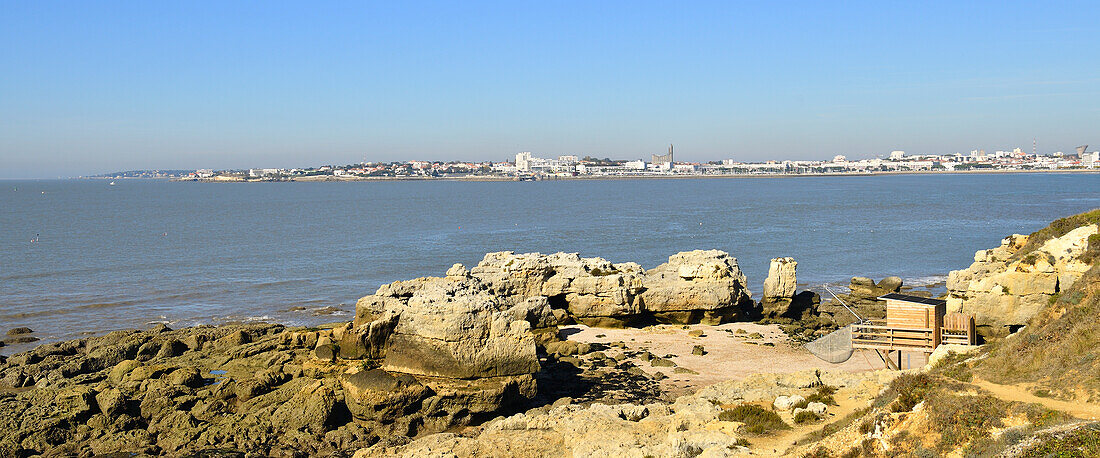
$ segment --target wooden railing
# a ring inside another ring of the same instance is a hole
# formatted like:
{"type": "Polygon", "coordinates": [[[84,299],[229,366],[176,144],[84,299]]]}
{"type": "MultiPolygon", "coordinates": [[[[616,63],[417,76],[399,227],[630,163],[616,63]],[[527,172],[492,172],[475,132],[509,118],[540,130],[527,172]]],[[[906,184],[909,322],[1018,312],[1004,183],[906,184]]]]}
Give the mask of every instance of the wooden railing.
{"type": "Polygon", "coordinates": [[[949,344],[970,345],[974,345],[974,337],[970,332],[966,331],[942,329],[941,344],[949,344]]]}
{"type": "Polygon", "coordinates": [[[892,351],[914,351],[931,352],[937,344],[934,329],[902,328],[886,326],[885,321],[869,321],[861,324],[854,324],[852,328],[853,335],[852,340],[852,348],[862,348],[892,351]]]}

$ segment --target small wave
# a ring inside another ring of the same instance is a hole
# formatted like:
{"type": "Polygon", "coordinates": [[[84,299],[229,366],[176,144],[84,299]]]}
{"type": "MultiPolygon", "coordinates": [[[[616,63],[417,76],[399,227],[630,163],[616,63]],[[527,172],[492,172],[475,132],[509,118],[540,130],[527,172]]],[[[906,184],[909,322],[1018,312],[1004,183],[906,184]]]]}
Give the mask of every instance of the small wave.
{"type": "Polygon", "coordinates": [[[947,282],[948,275],[931,275],[927,276],[907,278],[903,279],[903,284],[907,286],[917,287],[926,286],[932,286],[947,282]]]}
{"type": "Polygon", "coordinates": [[[263,289],[291,285],[305,285],[309,284],[313,281],[309,279],[292,279],[288,280],[282,280],[263,282],[253,283],[246,286],[250,289],[263,289]]]}

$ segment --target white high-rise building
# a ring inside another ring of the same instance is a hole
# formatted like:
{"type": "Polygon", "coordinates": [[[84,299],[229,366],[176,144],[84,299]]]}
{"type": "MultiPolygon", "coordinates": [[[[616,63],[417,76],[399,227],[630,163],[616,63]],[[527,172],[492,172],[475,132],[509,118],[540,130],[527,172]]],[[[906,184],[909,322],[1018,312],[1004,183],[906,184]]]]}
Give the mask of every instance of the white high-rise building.
{"type": "Polygon", "coordinates": [[[517,171],[524,172],[530,172],[530,165],[532,156],[530,152],[521,152],[516,155],[516,165],[517,171]]]}
{"type": "Polygon", "coordinates": [[[901,160],[905,157],[905,152],[900,150],[896,150],[891,152],[889,158],[892,160],[901,160]]]}

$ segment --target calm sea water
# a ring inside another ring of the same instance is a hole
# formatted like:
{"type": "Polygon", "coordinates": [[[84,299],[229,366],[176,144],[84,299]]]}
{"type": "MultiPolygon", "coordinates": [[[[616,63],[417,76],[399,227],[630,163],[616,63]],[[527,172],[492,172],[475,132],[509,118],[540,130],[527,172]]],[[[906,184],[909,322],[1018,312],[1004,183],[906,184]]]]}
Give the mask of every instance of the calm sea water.
{"type": "Polygon", "coordinates": [[[1057,218],[1100,206],[1100,176],[1087,174],[1010,174],[1006,175],[912,175],[908,176],[511,182],[392,182],[219,184],[120,180],[115,187],[99,180],[0,181],[0,332],[15,326],[29,326],[47,341],[165,321],[173,326],[255,320],[305,324],[344,320],[353,310],[355,300],[389,281],[441,274],[455,261],[474,266],[486,251],[550,252],[565,251],[654,267],[679,250],[722,249],[737,257],[753,291],[759,293],[771,257],[794,256],[800,283],[845,283],[849,277],[898,275],[916,283],[940,281],[948,271],[969,265],[974,251],[994,246],[1007,234],[1032,232],[1057,218]],[[345,316],[314,315],[324,307],[337,307],[345,316]]]}

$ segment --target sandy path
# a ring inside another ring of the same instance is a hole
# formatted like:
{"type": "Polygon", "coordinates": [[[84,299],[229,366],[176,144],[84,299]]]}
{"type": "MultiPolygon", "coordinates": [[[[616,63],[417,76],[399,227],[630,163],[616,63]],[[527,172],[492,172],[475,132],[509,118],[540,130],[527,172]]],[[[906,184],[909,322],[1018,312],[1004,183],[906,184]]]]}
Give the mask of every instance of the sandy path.
{"type": "Polygon", "coordinates": [[[1022,384],[1008,385],[997,384],[980,378],[975,378],[972,383],[989,392],[996,397],[1008,401],[1016,401],[1039,404],[1051,409],[1061,411],[1085,420],[1100,420],[1100,405],[1087,403],[1082,401],[1064,401],[1056,399],[1040,397],[1033,395],[1027,385],[1022,384]]]}
{"type": "MultiPolygon", "coordinates": [[[[853,372],[882,369],[882,362],[871,352],[857,353],[845,363],[833,364],[820,360],[801,347],[793,345],[777,325],[761,325],[753,323],[729,323],[718,326],[700,325],[659,325],[642,328],[608,329],[575,325],[562,328],[562,335],[573,341],[608,344],[623,342],[628,350],[646,350],[660,357],[667,357],[681,367],[698,373],[675,373],[673,367],[655,367],[637,358],[628,359],[648,373],[662,372],[670,377],[661,381],[662,389],[674,395],[680,395],[725,380],[740,380],[754,373],[781,373],[812,369],[853,371],[853,372]],[[707,352],[703,355],[692,355],[694,345],[702,345],[707,352]],[[693,330],[703,331],[703,337],[693,337],[687,333],[693,330]],[[751,333],[759,333],[763,337],[750,339],[751,333]]],[[[604,352],[613,357],[623,351],[613,348],[604,352]]]]}

